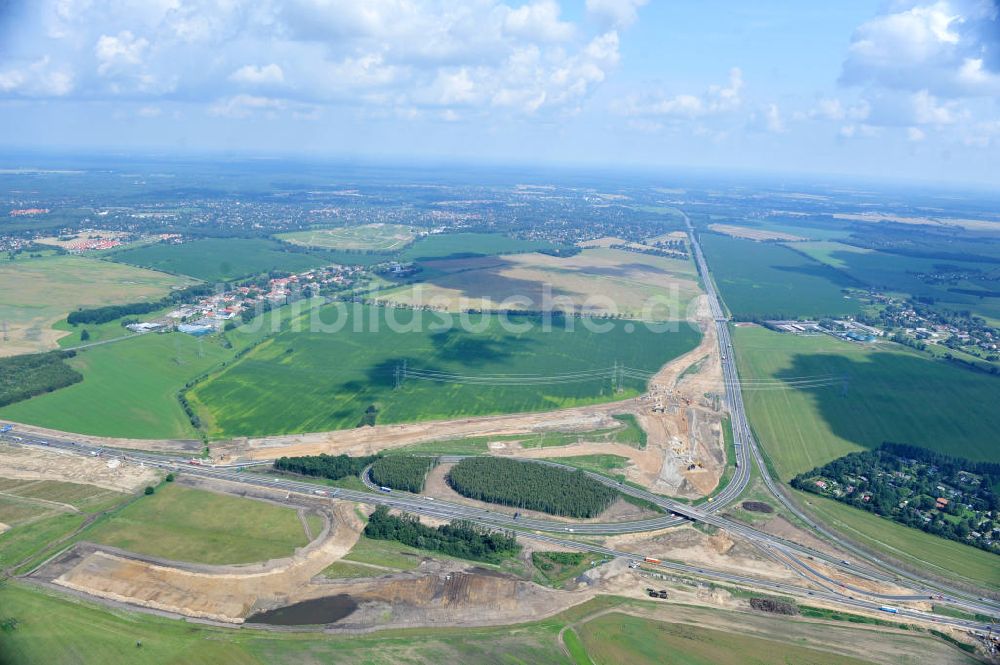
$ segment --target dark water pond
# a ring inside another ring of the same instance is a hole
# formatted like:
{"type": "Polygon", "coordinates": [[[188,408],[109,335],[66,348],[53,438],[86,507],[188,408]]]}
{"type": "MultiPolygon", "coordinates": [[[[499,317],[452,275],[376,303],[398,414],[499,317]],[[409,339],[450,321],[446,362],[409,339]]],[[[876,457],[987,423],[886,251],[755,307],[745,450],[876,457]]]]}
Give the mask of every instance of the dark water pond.
{"type": "Polygon", "coordinates": [[[339,594],[300,602],[271,610],[256,613],[246,619],[247,623],[259,623],[284,626],[317,625],[333,623],[351,614],[358,606],[351,596],[344,594],[339,594]]]}

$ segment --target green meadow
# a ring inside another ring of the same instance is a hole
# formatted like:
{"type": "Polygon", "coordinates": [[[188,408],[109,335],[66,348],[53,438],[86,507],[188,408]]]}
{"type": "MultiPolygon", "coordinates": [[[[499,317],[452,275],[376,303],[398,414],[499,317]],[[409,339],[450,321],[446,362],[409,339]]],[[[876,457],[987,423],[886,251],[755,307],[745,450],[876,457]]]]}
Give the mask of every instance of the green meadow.
{"type": "Polygon", "coordinates": [[[62,326],[68,313],[78,308],[154,300],[164,297],[172,288],[190,285],[192,280],[115,263],[79,256],[60,255],[37,258],[20,257],[13,261],[0,261],[0,320],[4,325],[4,334],[0,336],[0,355],[13,355],[47,350],[56,346],[56,341],[67,334],[68,328],[62,326]]]}
{"type": "Polygon", "coordinates": [[[214,336],[198,338],[180,333],[138,335],[81,350],[68,363],[83,374],[85,380],[71,386],[1,408],[0,418],[39,426],[91,435],[133,438],[165,438],[190,439],[198,436],[178,399],[178,393],[188,382],[234,358],[238,352],[278,331],[300,312],[307,312],[315,303],[303,300],[271,311],[226,334],[225,338],[214,336]]]}
{"type": "Polygon", "coordinates": [[[287,251],[275,240],[234,238],[197,240],[180,244],[154,244],[118,252],[112,255],[114,261],[144,267],[212,282],[230,280],[274,270],[300,272],[332,262],[324,254],[287,251]]]}
{"type": "Polygon", "coordinates": [[[808,242],[793,244],[795,249],[856,279],[879,290],[932,298],[940,305],[953,310],[970,310],[982,316],[993,319],[1000,318],[1000,298],[987,295],[996,291],[996,280],[1000,273],[997,264],[938,258],[914,257],[855,247],[838,242],[808,242]],[[972,278],[943,283],[930,276],[941,272],[963,273],[972,278]]]}
{"type": "Polygon", "coordinates": [[[747,663],[793,663],[861,665],[865,660],[812,649],[806,647],[724,631],[675,623],[667,623],[613,612],[589,621],[579,633],[590,661],[596,664],[627,663],[634,665],[669,663],[682,663],[686,665],[743,665],[747,663]]]}
{"type": "Polygon", "coordinates": [[[187,488],[173,483],[164,483],[151,496],[143,496],[85,532],[83,538],[88,541],[120,548],[137,553],[180,561],[209,564],[242,564],[289,556],[298,548],[308,544],[308,539],[295,509],[264,502],[187,488]]]}
{"type": "Polygon", "coordinates": [[[1000,427],[1000,382],[994,377],[925,358],[896,345],[863,346],[825,336],[799,336],[777,333],[756,326],[734,327],[733,338],[742,382],[769,382],[744,388],[744,397],[752,425],[782,481],[851,452],[878,447],[885,441],[908,443],[971,460],[1000,461],[995,435],[1000,427]],[[793,382],[814,377],[836,377],[830,386],[797,389],[793,382]]]}
{"type": "Polygon", "coordinates": [[[859,311],[859,302],[845,298],[843,288],[858,287],[859,283],[831,267],[779,244],[737,239],[710,233],[702,233],[701,243],[717,286],[726,305],[736,318],[792,318],[850,314],[859,311]]]}
{"type": "Polygon", "coordinates": [[[328,634],[304,630],[272,631],[246,627],[239,629],[205,625],[134,612],[107,609],[95,603],[13,582],[0,589],[2,616],[16,619],[16,628],[0,632],[0,652],[4,665],[36,663],[141,663],[157,664],[204,663],[235,665],[338,663],[357,665],[439,665],[443,663],[475,663],[485,665],[544,664],[678,663],[688,665],[791,663],[810,665],[845,665],[862,662],[929,662],[952,665],[978,662],[937,639],[911,631],[881,630],[877,632],[841,622],[821,622],[738,613],[687,606],[672,607],[602,596],[540,621],[500,627],[389,629],[367,634],[328,634]],[[634,616],[625,612],[655,613],[653,618],[634,616]],[[846,651],[863,660],[833,652],[846,651]],[[680,622],[705,623],[713,628],[680,622]]]}
{"type": "Polygon", "coordinates": [[[419,239],[399,254],[400,261],[415,261],[483,255],[487,256],[534,251],[554,248],[553,244],[545,241],[523,240],[499,234],[475,233],[432,234],[419,239]]]}
{"type": "Polygon", "coordinates": [[[179,333],[142,335],[79,351],[69,363],[84,375],[84,380],[69,387],[0,409],[0,417],[18,422],[85,434],[135,438],[195,438],[196,434],[177,398],[177,392],[187,381],[232,355],[216,338],[196,338],[179,333]]]}
{"type": "Polygon", "coordinates": [[[923,532],[827,498],[810,493],[796,492],[798,500],[826,525],[868,549],[884,552],[910,566],[929,571],[937,576],[956,579],[967,584],[988,586],[993,589],[1000,589],[1000,568],[996,555],[964,544],[923,532]]]}
{"type": "Polygon", "coordinates": [[[393,224],[371,224],[361,226],[326,228],[314,228],[309,230],[278,234],[276,238],[299,245],[328,249],[345,250],[359,250],[383,252],[396,252],[411,243],[416,235],[410,227],[393,224]]]}
{"type": "Polygon", "coordinates": [[[590,332],[579,320],[555,321],[547,333],[538,318],[511,316],[513,325],[530,329],[516,332],[505,330],[500,315],[467,315],[471,332],[465,332],[456,317],[454,327],[439,326],[446,314],[360,306],[322,308],[317,323],[301,322],[302,332],[285,331],[255,348],[243,358],[194,387],[187,395],[213,437],[334,430],[366,424],[442,419],[511,412],[537,411],[617,400],[636,395],[645,387],[642,380],[626,378],[620,393],[612,387],[612,368],[617,363],[651,373],[671,359],[695,347],[700,335],[688,325],[678,324],[675,332],[653,332],[643,325],[622,321],[606,322],[609,332],[590,332]],[[600,372],[581,381],[566,374],[600,372]],[[409,373],[397,382],[396,376],[405,364],[409,373]],[[328,326],[329,332],[312,331],[316,325],[328,326]],[[553,383],[549,377],[564,377],[553,383]]]}

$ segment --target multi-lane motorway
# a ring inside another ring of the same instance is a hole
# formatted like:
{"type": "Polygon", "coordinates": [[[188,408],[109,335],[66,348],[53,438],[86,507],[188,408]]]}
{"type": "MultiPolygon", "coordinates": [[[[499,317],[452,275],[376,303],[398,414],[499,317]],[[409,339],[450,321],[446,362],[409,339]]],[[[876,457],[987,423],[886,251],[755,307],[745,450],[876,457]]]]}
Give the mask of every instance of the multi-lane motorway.
{"type": "MultiPolygon", "coordinates": [[[[747,539],[819,588],[803,587],[722,572],[676,562],[663,561],[648,565],[716,581],[743,584],[778,592],[809,596],[863,609],[880,609],[885,601],[901,602],[933,599],[971,611],[996,615],[1000,604],[932,583],[873,557],[815,523],[785,496],[768,471],[747,420],[726,315],[722,308],[692,224],[687,220],[693,254],[706,291],[719,342],[726,396],[731,417],[736,455],[734,477],[712,502],[695,507],[616,482],[602,475],[587,473],[597,481],[612,485],[622,492],[660,506],[666,514],[654,518],[614,523],[574,522],[518,517],[507,513],[395,491],[359,491],[322,487],[311,483],[254,473],[244,465],[217,467],[186,463],[173,456],[139,452],[105,451],[64,438],[44,437],[18,432],[0,433],[0,439],[13,443],[57,448],[83,455],[114,455],[135,463],[183,472],[195,476],[309,495],[385,505],[405,511],[446,520],[460,519],[530,534],[531,538],[610,557],[636,559],[636,554],[607,548],[575,539],[579,535],[605,535],[654,531],[694,520],[726,530],[747,539]],[[850,562],[755,529],[716,514],[742,494],[749,483],[754,462],[766,487],[789,511],[840,548],[851,551],[857,559],[850,562]],[[876,582],[898,583],[901,579],[922,592],[914,595],[890,595],[873,593],[845,585],[817,569],[812,562],[876,582]]],[[[990,625],[897,607],[897,615],[986,632],[990,625]]]]}
{"type": "MultiPolygon", "coordinates": [[[[252,472],[244,467],[216,467],[190,463],[175,457],[150,453],[102,449],[60,438],[42,437],[20,433],[9,433],[0,437],[12,443],[53,448],[88,456],[112,456],[136,464],[141,464],[212,480],[229,482],[318,497],[384,505],[407,512],[445,520],[467,520],[487,526],[512,529],[535,539],[608,557],[641,560],[641,555],[605,547],[574,539],[576,535],[602,532],[591,528],[603,526],[607,530],[616,525],[600,525],[519,518],[499,512],[402,492],[362,491],[333,488],[295,480],[252,472]]],[[[747,585],[775,592],[826,600],[861,609],[878,610],[884,601],[928,600],[928,595],[887,596],[852,590],[825,576],[799,557],[804,556],[834,566],[842,566],[825,555],[716,516],[681,505],[690,517],[733,530],[795,562],[796,570],[805,578],[820,585],[818,589],[751,577],[670,561],[643,564],[648,566],[715,581],[747,585]]],[[[898,615],[983,632],[992,629],[988,624],[931,614],[898,606],[898,615]]],[[[675,505],[665,498],[628,487],[618,488],[648,500],[655,500],[662,505],[675,505]]],[[[605,482],[615,482],[596,475],[605,482]]],[[[621,524],[649,523],[644,521],[621,524]]]]}
{"type": "Polygon", "coordinates": [[[951,588],[935,580],[929,580],[874,556],[834,533],[808,516],[789,499],[770,473],[760,448],[753,435],[746,415],[729,327],[729,321],[723,309],[692,223],[686,214],[682,213],[686,223],[694,258],[708,298],[718,337],[727,396],[737,453],[737,463],[746,472],[733,479],[733,485],[742,484],[738,493],[742,491],[749,480],[749,465],[746,460],[748,456],[753,456],[762,480],[770,493],[791,513],[830,542],[849,552],[859,561],[863,561],[875,568],[889,573],[888,579],[894,578],[904,580],[919,589],[925,589],[934,594],[942,594],[969,608],[975,607],[981,611],[995,613],[1000,604],[975,597],[965,592],[951,588]]]}

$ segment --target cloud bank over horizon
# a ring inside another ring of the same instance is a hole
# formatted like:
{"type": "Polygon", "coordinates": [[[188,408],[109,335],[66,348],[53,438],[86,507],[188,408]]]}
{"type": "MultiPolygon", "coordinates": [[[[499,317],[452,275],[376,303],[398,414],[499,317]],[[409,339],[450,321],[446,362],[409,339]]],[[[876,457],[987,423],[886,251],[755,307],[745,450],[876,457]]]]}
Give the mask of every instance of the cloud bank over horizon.
{"type": "Polygon", "coordinates": [[[644,0],[471,0],[459,3],[442,0],[40,0],[0,4],[0,120],[13,130],[4,143],[21,147],[232,149],[264,152],[397,155],[617,164],[655,164],[881,172],[896,164],[904,176],[998,179],[985,170],[1000,165],[1000,0],[857,1],[826,10],[775,0],[755,9],[723,0],[708,2],[702,10],[644,0]]]}

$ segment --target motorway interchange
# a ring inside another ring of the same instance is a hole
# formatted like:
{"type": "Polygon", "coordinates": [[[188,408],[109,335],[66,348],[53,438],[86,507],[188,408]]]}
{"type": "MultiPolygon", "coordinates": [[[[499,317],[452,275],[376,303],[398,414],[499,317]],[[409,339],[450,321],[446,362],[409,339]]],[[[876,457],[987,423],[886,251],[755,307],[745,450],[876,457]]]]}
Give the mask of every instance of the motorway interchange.
{"type": "MultiPolygon", "coordinates": [[[[910,609],[898,603],[932,600],[971,612],[1000,615],[1000,603],[946,587],[935,580],[928,580],[874,557],[833,534],[804,514],[783,492],[769,472],[747,421],[729,331],[729,324],[714,287],[692,225],[687,221],[695,261],[707,294],[719,340],[726,395],[732,422],[736,455],[734,477],[711,501],[697,508],[587,471],[589,476],[628,495],[647,501],[666,511],[662,517],[612,523],[578,523],[513,516],[499,512],[397,491],[383,492],[372,484],[366,470],[362,475],[370,491],[322,488],[310,483],[253,473],[251,468],[267,462],[218,466],[185,463],[176,457],[150,453],[103,450],[64,438],[44,437],[9,431],[0,433],[0,439],[15,444],[56,448],[83,455],[120,455],[124,460],[206,478],[334,499],[384,505],[411,513],[447,520],[459,519],[530,535],[532,539],[614,558],[623,558],[653,568],[708,580],[737,584],[802,597],[810,597],[860,609],[886,611],[898,616],[985,633],[993,628],[988,624],[910,609]],[[729,573],[677,562],[656,560],[578,540],[574,537],[649,532],[683,524],[688,521],[702,522],[747,539],[773,560],[789,568],[813,586],[799,586],[729,573]],[[854,561],[846,561],[718,515],[721,509],[733,503],[748,486],[754,464],[769,492],[798,519],[838,548],[852,552],[854,561]],[[815,562],[862,579],[914,588],[918,593],[903,595],[878,594],[838,582],[813,567],[815,562]]],[[[445,457],[442,461],[458,461],[459,457],[445,457]]],[[[556,462],[535,462],[562,466],[556,462]]]]}

